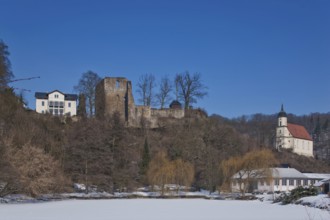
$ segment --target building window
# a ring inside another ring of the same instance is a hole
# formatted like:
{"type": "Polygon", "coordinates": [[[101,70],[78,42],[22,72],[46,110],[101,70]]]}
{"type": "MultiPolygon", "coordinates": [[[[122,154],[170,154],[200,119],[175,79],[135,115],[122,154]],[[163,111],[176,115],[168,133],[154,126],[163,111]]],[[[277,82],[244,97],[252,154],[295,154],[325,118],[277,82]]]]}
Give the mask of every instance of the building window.
{"type": "Polygon", "coordinates": [[[282,181],[282,185],[285,185],[283,186],[287,185],[287,179],[283,178],[282,181]]]}
{"type": "Polygon", "coordinates": [[[275,185],[277,185],[278,187],[279,183],[279,179],[275,179],[274,183],[275,181],[275,185]]]}
{"type": "Polygon", "coordinates": [[[68,102],[68,107],[71,108],[71,102],[68,102]]]}
{"type": "Polygon", "coordinates": [[[59,98],[59,95],[57,94],[54,95],[55,98],[59,98]]]}
{"type": "Polygon", "coordinates": [[[42,113],[44,113],[44,110],[42,110],[42,113]]]}
{"type": "Polygon", "coordinates": [[[118,79],[116,82],[116,89],[119,89],[120,85],[120,83],[118,79]]]}
{"type": "Polygon", "coordinates": [[[309,180],[305,179],[302,181],[304,182],[304,186],[307,186],[308,185],[308,181],[309,180]]]}
{"type": "Polygon", "coordinates": [[[302,180],[298,179],[296,181],[296,185],[298,186],[302,186],[301,185],[302,180]]]}
{"type": "Polygon", "coordinates": [[[42,102],[42,106],[46,105],[45,104],[43,100],[42,102]]]}
{"type": "Polygon", "coordinates": [[[294,185],[294,179],[289,179],[289,185],[292,186],[294,185]]]}

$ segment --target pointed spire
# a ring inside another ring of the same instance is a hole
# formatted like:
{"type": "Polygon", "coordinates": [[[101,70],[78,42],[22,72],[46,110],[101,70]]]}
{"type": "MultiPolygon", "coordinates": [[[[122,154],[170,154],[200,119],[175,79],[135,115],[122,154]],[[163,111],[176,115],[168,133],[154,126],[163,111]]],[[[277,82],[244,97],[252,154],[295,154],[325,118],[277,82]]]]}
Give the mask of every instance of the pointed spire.
{"type": "Polygon", "coordinates": [[[278,117],[287,117],[287,115],[285,111],[284,112],[284,108],[283,103],[281,106],[281,110],[278,115],[278,117]]]}

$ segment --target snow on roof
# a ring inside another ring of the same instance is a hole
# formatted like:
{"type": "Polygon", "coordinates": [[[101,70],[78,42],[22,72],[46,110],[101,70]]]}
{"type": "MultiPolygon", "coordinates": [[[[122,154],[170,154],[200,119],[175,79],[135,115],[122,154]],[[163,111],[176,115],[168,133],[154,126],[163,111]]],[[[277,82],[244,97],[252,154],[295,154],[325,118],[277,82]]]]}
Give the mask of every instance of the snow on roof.
{"type": "Polygon", "coordinates": [[[319,187],[323,185],[325,183],[330,183],[330,178],[326,178],[328,179],[324,179],[319,181],[315,183],[314,182],[314,186],[319,187]]]}
{"type": "Polygon", "coordinates": [[[312,141],[312,138],[311,137],[305,128],[306,127],[304,127],[300,125],[292,124],[288,123],[288,126],[287,124],[288,129],[293,137],[301,139],[303,139],[312,141]]]}
{"type": "Polygon", "coordinates": [[[303,174],[297,170],[293,168],[272,168],[273,176],[275,178],[295,178],[306,179],[307,177],[303,174]]]}
{"type": "Polygon", "coordinates": [[[330,178],[330,174],[326,173],[302,173],[310,179],[320,179],[318,180],[326,179],[330,178]]]}
{"type": "MultiPolygon", "coordinates": [[[[270,168],[272,173],[273,178],[289,178],[304,179],[309,178],[297,170],[293,168],[270,168]]],[[[255,175],[256,173],[257,178],[262,178],[264,174],[261,169],[260,171],[256,170],[255,175]]],[[[239,172],[232,177],[235,178],[239,178],[239,172]]],[[[247,176],[243,171],[242,174],[244,174],[242,178],[247,178],[247,176]]]]}

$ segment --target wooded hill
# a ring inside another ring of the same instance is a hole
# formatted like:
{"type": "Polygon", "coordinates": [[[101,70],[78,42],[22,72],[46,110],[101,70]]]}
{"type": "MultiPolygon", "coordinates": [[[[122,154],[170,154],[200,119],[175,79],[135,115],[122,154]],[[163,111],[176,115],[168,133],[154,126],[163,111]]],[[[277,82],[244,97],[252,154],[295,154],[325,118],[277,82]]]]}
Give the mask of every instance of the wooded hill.
{"type": "MultiPolygon", "coordinates": [[[[255,115],[250,117],[243,117],[231,120],[215,115],[208,117],[187,117],[176,121],[164,119],[160,128],[150,129],[146,127],[134,128],[125,127],[117,113],[111,117],[100,120],[93,118],[79,118],[76,122],[69,118],[60,118],[28,111],[22,107],[22,102],[10,89],[0,92],[0,179],[1,185],[0,196],[10,193],[23,193],[34,195],[45,193],[72,191],[72,183],[82,183],[97,186],[99,190],[111,192],[119,190],[133,190],[138,187],[148,185],[154,180],[157,164],[168,161],[173,173],[179,167],[186,167],[192,175],[191,185],[197,189],[201,188],[213,190],[222,185],[223,177],[219,168],[222,161],[230,157],[243,155],[254,149],[272,149],[276,123],[276,116],[255,115]]],[[[330,172],[330,167],[325,162],[296,155],[289,152],[274,152],[279,164],[287,163],[301,171],[316,172],[330,172]]],[[[329,114],[319,114],[317,118],[313,117],[313,126],[309,124],[311,116],[300,117],[289,115],[289,120],[303,125],[310,129],[316,129],[315,120],[322,125],[329,118],[329,114]]]]}

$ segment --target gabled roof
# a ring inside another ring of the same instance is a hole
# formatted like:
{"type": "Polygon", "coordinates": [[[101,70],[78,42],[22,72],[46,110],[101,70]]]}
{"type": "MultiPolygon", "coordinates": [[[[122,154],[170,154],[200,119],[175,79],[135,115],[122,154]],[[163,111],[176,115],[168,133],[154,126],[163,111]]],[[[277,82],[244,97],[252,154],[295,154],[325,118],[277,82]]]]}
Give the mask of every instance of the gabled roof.
{"type": "Polygon", "coordinates": [[[78,98],[79,97],[75,94],[65,94],[59,91],[60,90],[55,90],[53,91],[48,93],[40,92],[36,92],[35,94],[35,98],[40,99],[48,99],[48,95],[55,92],[58,92],[64,95],[65,99],[65,100],[76,101],[78,98]]]}
{"type": "Polygon", "coordinates": [[[309,135],[307,131],[303,126],[299,125],[292,124],[288,123],[287,127],[292,136],[296,138],[308,140],[312,141],[312,139],[310,135],[309,135]]]}
{"type": "Polygon", "coordinates": [[[273,177],[276,178],[300,178],[302,179],[307,178],[306,176],[297,170],[293,168],[272,168],[273,177]]]}

